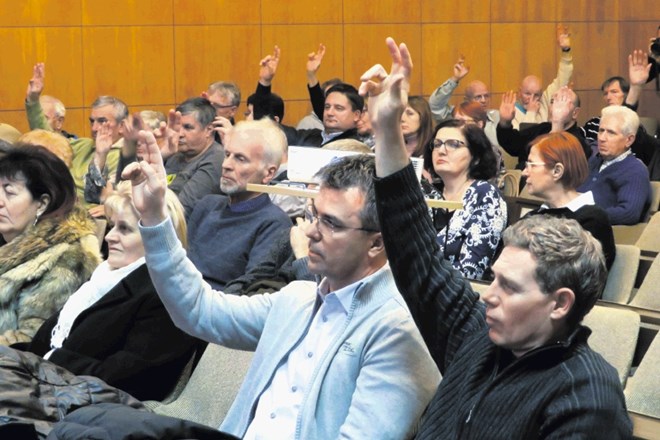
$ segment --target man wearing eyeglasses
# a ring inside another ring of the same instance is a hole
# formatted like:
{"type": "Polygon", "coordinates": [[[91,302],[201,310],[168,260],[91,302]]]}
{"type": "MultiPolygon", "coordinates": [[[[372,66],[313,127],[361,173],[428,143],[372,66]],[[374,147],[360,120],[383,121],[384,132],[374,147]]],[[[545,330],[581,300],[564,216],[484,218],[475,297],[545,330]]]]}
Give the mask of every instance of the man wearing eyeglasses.
{"type": "Polygon", "coordinates": [[[238,349],[255,351],[253,361],[237,397],[219,429],[245,439],[267,438],[310,439],[362,438],[368,439],[408,438],[439,382],[439,374],[396,288],[388,266],[378,225],[373,188],[374,160],[367,156],[351,156],[330,164],[320,172],[320,189],[310,214],[313,221],[305,230],[309,239],[309,268],[325,278],[319,283],[295,281],[276,293],[243,297],[225,295],[204,283],[177,240],[164,208],[165,173],[153,137],[144,134],[150,154],[144,163],[132,165],[123,175],[133,181],[136,206],[141,214],[141,228],[150,274],[158,292],[177,326],[208,341],[238,349]]]}

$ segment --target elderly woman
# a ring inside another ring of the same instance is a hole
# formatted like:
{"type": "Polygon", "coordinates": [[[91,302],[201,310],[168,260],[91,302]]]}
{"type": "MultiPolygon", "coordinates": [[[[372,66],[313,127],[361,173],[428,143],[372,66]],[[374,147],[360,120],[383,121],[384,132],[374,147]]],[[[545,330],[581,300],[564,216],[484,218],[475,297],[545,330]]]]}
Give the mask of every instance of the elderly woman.
{"type": "Polygon", "coordinates": [[[616,251],[613,231],[606,212],[596,205],[591,191],[580,193],[575,189],[586,180],[588,173],[587,161],[578,139],[565,131],[541,136],[533,142],[523,174],[527,179],[526,186],[530,194],[543,199],[544,204],[538,209],[526,215],[545,214],[566,218],[575,219],[584,229],[588,231],[602,244],[608,270],[614,261],[616,251]]]}
{"type": "Polygon", "coordinates": [[[64,162],[42,147],[24,146],[9,151],[0,161],[0,345],[30,341],[37,330],[47,318],[61,308],[69,296],[87,280],[100,261],[98,241],[95,235],[95,224],[82,209],[76,206],[76,195],[73,179],[64,162]]]}
{"type": "Polygon", "coordinates": [[[430,170],[432,175],[441,179],[437,187],[437,199],[463,202],[463,208],[455,211],[436,209],[432,211],[434,223],[438,232],[437,240],[446,259],[468,279],[482,279],[498,249],[502,232],[506,226],[507,216],[506,204],[496,187],[487,181],[497,173],[495,157],[489,141],[483,131],[476,125],[457,120],[447,120],[437,126],[433,141],[429,145],[424,155],[425,167],[430,170]]]}

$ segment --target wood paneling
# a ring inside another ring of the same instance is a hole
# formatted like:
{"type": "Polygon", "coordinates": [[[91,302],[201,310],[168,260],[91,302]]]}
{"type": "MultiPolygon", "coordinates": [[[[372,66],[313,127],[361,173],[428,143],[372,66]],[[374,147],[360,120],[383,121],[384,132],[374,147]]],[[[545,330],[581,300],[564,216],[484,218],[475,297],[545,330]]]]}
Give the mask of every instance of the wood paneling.
{"type": "Polygon", "coordinates": [[[234,81],[239,85],[243,97],[248,96],[255,87],[258,74],[256,70],[261,56],[260,40],[258,36],[260,32],[260,26],[247,25],[243,26],[176,26],[175,31],[175,51],[174,72],[176,80],[176,97],[175,102],[180,102],[192,96],[196,96],[206,89],[210,83],[221,80],[234,81]]]}
{"type": "Polygon", "coordinates": [[[2,87],[0,87],[0,101],[3,110],[23,110],[27,84],[32,75],[32,69],[35,63],[44,62],[46,66],[44,93],[55,96],[63,101],[66,107],[82,107],[81,40],[80,28],[36,27],[34,28],[0,28],[0,39],[3,43],[0,65],[0,78],[2,78],[2,87]]]}
{"type": "Polygon", "coordinates": [[[640,49],[645,51],[649,51],[649,39],[656,36],[659,23],[655,21],[639,21],[635,22],[620,22],[618,31],[620,55],[618,59],[619,63],[619,70],[627,76],[628,62],[627,57],[635,49],[640,49]]]}
{"type": "Polygon", "coordinates": [[[100,25],[121,25],[125,26],[134,25],[171,25],[173,22],[172,0],[135,0],[113,1],[82,0],[82,15],[83,25],[99,26],[100,25]]]}
{"type": "Polygon", "coordinates": [[[557,4],[557,0],[530,1],[528,0],[491,0],[491,21],[504,23],[513,22],[540,22],[551,21],[556,16],[557,4]]]}
{"type": "Polygon", "coordinates": [[[422,53],[420,58],[416,60],[418,68],[422,69],[423,93],[429,95],[448,78],[453,75],[453,67],[461,54],[465,55],[466,65],[470,66],[470,71],[458,88],[457,93],[462,94],[465,86],[468,82],[479,79],[489,85],[491,80],[490,69],[491,63],[490,24],[429,24],[422,27],[422,53]]]}
{"type": "Polygon", "coordinates": [[[81,23],[81,0],[0,0],[0,27],[31,26],[79,26],[81,23]]]}
{"type": "MultiPolygon", "coordinates": [[[[344,73],[344,81],[359,87],[361,75],[374,64],[380,63],[389,71],[391,61],[385,42],[386,37],[392,37],[397,43],[406,42],[414,62],[418,63],[421,55],[421,25],[345,25],[344,73]]],[[[413,70],[411,81],[411,94],[420,94],[422,89],[421,78],[421,71],[419,67],[413,70]]]]}
{"type": "Polygon", "coordinates": [[[660,8],[658,5],[657,1],[651,0],[645,0],[627,1],[621,0],[619,6],[620,10],[619,17],[622,21],[642,21],[653,20],[657,22],[660,18],[660,8]]]}
{"type": "MultiPolygon", "coordinates": [[[[342,2],[300,0],[288,0],[285,2],[278,0],[261,0],[261,19],[263,24],[331,24],[342,23],[342,2]]],[[[347,3],[343,3],[344,9],[347,3]]]]}
{"type": "Polygon", "coordinates": [[[344,42],[342,29],[341,25],[315,25],[275,26],[262,26],[262,41],[263,53],[256,59],[251,61],[249,75],[255,85],[258,79],[259,61],[262,57],[272,53],[275,45],[279,46],[281,50],[281,56],[278,71],[273,84],[273,91],[285,99],[297,100],[295,99],[308,100],[309,96],[307,89],[306,70],[307,54],[318,49],[319,44],[323,43],[326,47],[326,51],[318,76],[321,82],[336,77],[343,78],[344,42]]]}
{"type": "Polygon", "coordinates": [[[379,0],[378,2],[368,3],[357,1],[348,1],[344,2],[344,23],[415,23],[420,21],[421,17],[421,7],[420,0],[379,0]]]}
{"type": "Polygon", "coordinates": [[[285,109],[284,124],[295,127],[302,118],[311,112],[311,106],[308,99],[306,100],[293,100],[285,102],[285,109]]]}
{"type": "Polygon", "coordinates": [[[555,78],[557,70],[558,50],[556,39],[556,27],[554,23],[540,23],[528,24],[517,23],[513,24],[492,24],[491,29],[491,45],[492,91],[503,92],[510,89],[517,90],[521,81],[525,76],[533,74],[541,78],[544,86],[555,78]]]}
{"type": "MultiPolygon", "coordinates": [[[[239,3],[235,0],[169,0],[173,2],[174,24],[195,25],[236,24],[259,24],[261,11],[260,0],[243,0],[239,3]]],[[[284,3],[280,2],[280,8],[284,3]]]]}
{"type": "Polygon", "coordinates": [[[88,27],[83,29],[84,83],[84,94],[87,105],[99,95],[113,95],[125,101],[128,105],[153,104],[171,102],[174,90],[173,51],[173,27],[132,27],[88,27]]]}
{"type": "Polygon", "coordinates": [[[458,8],[455,0],[422,0],[421,5],[422,23],[448,23],[469,22],[473,23],[478,22],[486,22],[490,21],[490,1],[477,1],[463,2],[458,8]]]}
{"type": "Polygon", "coordinates": [[[611,76],[620,75],[627,77],[627,71],[620,71],[618,60],[611,55],[619,53],[619,28],[617,24],[612,22],[585,22],[581,23],[570,23],[573,62],[575,67],[573,78],[574,87],[579,90],[591,89],[599,90],[600,86],[605,79],[611,76]]]}
{"type": "Polygon", "coordinates": [[[619,16],[619,6],[620,2],[626,4],[631,2],[624,0],[557,0],[557,22],[575,22],[606,21],[616,21],[619,16]]]}
{"type": "Polygon", "coordinates": [[[581,107],[580,112],[578,115],[578,124],[583,125],[590,119],[596,116],[600,116],[601,111],[605,104],[602,97],[602,92],[599,90],[580,90],[577,92],[581,101],[581,107]]]}

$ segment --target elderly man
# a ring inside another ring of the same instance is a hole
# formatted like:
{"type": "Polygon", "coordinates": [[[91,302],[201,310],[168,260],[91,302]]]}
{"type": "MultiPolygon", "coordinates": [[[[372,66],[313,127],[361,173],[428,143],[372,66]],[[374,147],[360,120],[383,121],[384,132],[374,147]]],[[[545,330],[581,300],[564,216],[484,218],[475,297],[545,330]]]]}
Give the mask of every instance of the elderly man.
{"type": "Polygon", "coordinates": [[[601,293],[607,276],[601,245],[573,220],[534,217],[523,220],[505,232],[503,252],[493,267],[495,279],[481,300],[444,258],[434,239],[435,233],[412,166],[406,154],[398,122],[406,104],[412,62],[407,47],[387,39],[393,60],[391,74],[387,74],[381,66],[375,66],[363,75],[361,92],[369,95],[369,107],[376,133],[376,198],[385,246],[396,282],[443,376],[442,381],[418,428],[417,439],[452,438],[473,439],[550,438],[630,438],[633,430],[616,370],[587,345],[589,330],[579,324],[601,293]]]}
{"type": "Polygon", "coordinates": [[[77,139],[76,135],[69,133],[62,128],[66,117],[66,109],[62,101],[54,97],[47,95],[41,95],[40,93],[43,87],[45,72],[45,67],[44,63],[37,63],[33,68],[33,76],[29,82],[26,100],[26,110],[28,113],[28,121],[44,117],[51,130],[69,139],[77,139]],[[36,101],[40,104],[41,114],[39,111],[39,106],[35,106],[36,101]]]}
{"type": "Polygon", "coordinates": [[[616,225],[635,224],[641,221],[649,206],[650,200],[650,185],[647,167],[630,151],[639,126],[639,118],[633,110],[623,106],[609,106],[602,109],[598,138],[598,153],[589,160],[589,178],[578,188],[579,192],[591,191],[597,205],[603,208],[608,214],[611,224],[616,225]]]}
{"type": "MultiPolygon", "coordinates": [[[[306,231],[309,241],[309,269],[325,278],[319,283],[297,281],[277,293],[247,297],[233,297],[214,290],[203,282],[178,241],[163,206],[165,179],[157,148],[149,139],[150,155],[147,161],[131,167],[124,175],[133,179],[135,203],[141,213],[141,228],[149,270],[158,292],[176,324],[185,330],[211,342],[245,350],[256,350],[252,364],[235,401],[220,429],[245,439],[267,438],[310,439],[363,438],[367,439],[406,438],[413,432],[416,421],[423,411],[439,381],[439,375],[396,289],[388,267],[375,210],[373,187],[374,161],[369,156],[356,156],[340,160],[328,166],[320,173],[320,190],[311,208],[311,222],[306,231]]],[[[238,136],[234,131],[231,135],[229,148],[238,136]]],[[[234,157],[231,147],[226,157],[234,157]]],[[[235,256],[227,252],[225,259],[235,256]]],[[[251,137],[239,136],[244,141],[251,137]]]]}

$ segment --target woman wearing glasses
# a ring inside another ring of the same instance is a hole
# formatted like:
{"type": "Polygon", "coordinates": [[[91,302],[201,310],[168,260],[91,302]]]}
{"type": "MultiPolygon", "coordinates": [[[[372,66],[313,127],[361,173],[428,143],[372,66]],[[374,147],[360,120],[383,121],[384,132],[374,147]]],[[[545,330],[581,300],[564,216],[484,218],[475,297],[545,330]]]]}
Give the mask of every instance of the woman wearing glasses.
{"type": "Polygon", "coordinates": [[[437,125],[433,139],[424,153],[425,167],[438,181],[435,185],[438,199],[463,202],[463,208],[455,211],[440,209],[433,209],[433,221],[438,231],[437,240],[446,259],[468,279],[482,279],[490,265],[499,245],[501,234],[506,225],[507,215],[506,204],[497,188],[487,181],[497,174],[497,160],[486,135],[478,126],[457,120],[449,120],[437,125]]]}
{"type": "Polygon", "coordinates": [[[545,214],[574,219],[586,230],[590,232],[602,245],[608,270],[613,263],[616,251],[612,228],[607,213],[595,204],[592,192],[580,193],[575,190],[588,178],[588,165],[580,143],[577,138],[567,132],[558,132],[540,136],[533,141],[523,174],[526,178],[526,186],[530,194],[543,199],[544,203],[540,208],[526,215],[545,214]]]}

